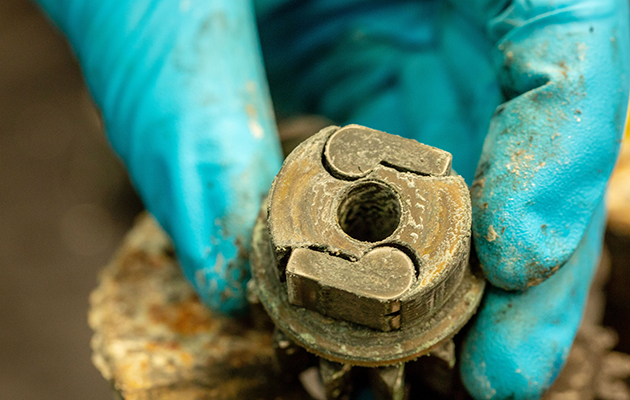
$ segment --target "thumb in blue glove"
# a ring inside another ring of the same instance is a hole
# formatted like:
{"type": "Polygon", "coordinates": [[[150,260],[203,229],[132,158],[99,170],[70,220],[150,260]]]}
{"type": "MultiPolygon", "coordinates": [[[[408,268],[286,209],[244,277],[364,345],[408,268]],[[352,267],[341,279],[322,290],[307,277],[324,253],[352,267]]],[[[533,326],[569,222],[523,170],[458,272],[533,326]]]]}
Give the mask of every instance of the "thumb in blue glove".
{"type": "Polygon", "coordinates": [[[281,163],[281,155],[258,43],[252,5],[246,0],[200,1],[40,0],[41,4],[67,36],[78,58],[94,100],[101,109],[110,142],[127,166],[133,182],[145,205],[171,237],[186,276],[195,286],[205,303],[216,311],[233,314],[243,312],[247,305],[244,291],[249,275],[247,256],[253,223],[258,212],[261,197],[265,195],[281,163]]]}

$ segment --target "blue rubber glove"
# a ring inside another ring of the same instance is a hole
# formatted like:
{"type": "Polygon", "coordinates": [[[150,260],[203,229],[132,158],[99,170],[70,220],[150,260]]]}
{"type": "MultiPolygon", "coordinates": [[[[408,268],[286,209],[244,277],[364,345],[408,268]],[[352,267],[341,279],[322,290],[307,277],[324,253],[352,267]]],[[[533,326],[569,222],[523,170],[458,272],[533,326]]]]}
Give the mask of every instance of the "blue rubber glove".
{"type": "Polygon", "coordinates": [[[67,36],[77,56],[94,99],[101,110],[110,142],[128,168],[131,178],[145,205],[171,237],[186,277],[193,283],[204,302],[216,311],[238,315],[246,310],[245,286],[250,276],[247,262],[252,228],[260,206],[260,199],[266,195],[282,161],[275,123],[262,63],[252,6],[248,1],[230,0],[162,0],[41,0],[40,3],[67,36]]]}
{"type": "MultiPolygon", "coordinates": [[[[617,153],[628,97],[628,12],[625,0],[486,1],[348,0],[260,0],[255,3],[261,42],[274,101],[279,113],[319,113],[341,124],[357,123],[409,137],[451,151],[455,169],[471,183],[479,162],[473,186],[474,238],[483,269],[492,284],[462,349],[462,377],[474,398],[537,398],[549,386],[564,362],[580,320],[587,291],[600,250],[604,218],[602,196],[617,153]]],[[[100,0],[39,0],[71,41],[97,104],[101,107],[111,142],[125,162],[145,204],[172,237],[186,275],[212,309],[231,313],[243,310],[246,248],[259,203],[279,165],[279,154],[250,2],[239,0],[100,0]]]]}

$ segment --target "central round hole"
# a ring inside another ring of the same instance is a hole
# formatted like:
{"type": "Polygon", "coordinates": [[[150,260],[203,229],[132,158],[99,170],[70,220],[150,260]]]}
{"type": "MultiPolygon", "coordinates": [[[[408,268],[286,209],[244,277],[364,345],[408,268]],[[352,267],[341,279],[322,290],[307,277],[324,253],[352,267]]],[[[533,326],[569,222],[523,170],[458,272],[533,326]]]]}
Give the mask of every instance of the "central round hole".
{"type": "Polygon", "coordinates": [[[383,184],[375,182],[367,182],[354,187],[348,193],[338,208],[338,218],[339,224],[343,231],[353,238],[364,242],[377,242],[385,239],[391,235],[399,225],[401,217],[401,208],[399,198],[393,189],[383,184]]]}

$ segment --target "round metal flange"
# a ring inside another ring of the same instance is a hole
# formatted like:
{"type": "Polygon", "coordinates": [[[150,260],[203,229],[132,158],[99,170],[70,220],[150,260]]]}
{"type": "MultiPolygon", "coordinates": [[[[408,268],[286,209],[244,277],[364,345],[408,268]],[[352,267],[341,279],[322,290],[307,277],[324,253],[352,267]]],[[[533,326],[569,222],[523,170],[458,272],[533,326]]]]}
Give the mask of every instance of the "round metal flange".
{"type": "Polygon", "coordinates": [[[277,327],[299,345],[325,359],[346,364],[374,367],[404,362],[428,353],[459,331],[474,313],[482,297],[485,281],[471,273],[468,261],[470,242],[470,200],[468,190],[462,178],[452,172],[449,153],[406,139],[358,126],[328,127],[302,144],[289,155],[275,181],[254,229],[252,268],[259,298],[277,327]]]}

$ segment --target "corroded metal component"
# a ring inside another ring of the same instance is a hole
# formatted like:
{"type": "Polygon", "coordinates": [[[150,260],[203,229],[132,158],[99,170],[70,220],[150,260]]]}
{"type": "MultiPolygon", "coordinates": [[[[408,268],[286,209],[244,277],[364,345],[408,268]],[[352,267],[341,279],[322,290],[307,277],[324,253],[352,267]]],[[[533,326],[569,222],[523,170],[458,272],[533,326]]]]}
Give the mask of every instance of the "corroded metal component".
{"type": "Polygon", "coordinates": [[[409,289],[415,281],[415,267],[409,258],[401,251],[391,247],[381,247],[373,250],[358,261],[354,262],[309,249],[296,249],[290,257],[286,272],[289,300],[291,304],[308,308],[330,316],[361,324],[385,331],[399,328],[401,323],[400,302],[395,300],[409,289]]]}
{"type": "Polygon", "coordinates": [[[330,400],[349,400],[352,389],[352,368],[350,365],[333,362],[320,358],[319,368],[320,374],[325,391],[326,398],[330,400]]]}
{"type": "Polygon", "coordinates": [[[424,176],[451,176],[451,154],[445,151],[419,143],[419,142],[356,125],[350,125],[334,132],[327,141],[324,152],[325,160],[336,174],[347,179],[356,179],[364,177],[381,166],[386,166],[424,176]]]}
{"type": "Polygon", "coordinates": [[[322,314],[386,331],[396,329],[415,320],[428,318],[436,312],[459,286],[468,263],[471,217],[468,189],[462,178],[451,173],[451,157],[449,153],[413,141],[355,125],[339,129],[334,127],[323,131],[300,146],[288,157],[270,192],[268,225],[280,272],[285,273],[290,303],[311,309],[322,314]]]}
{"type": "Polygon", "coordinates": [[[297,345],[286,336],[286,334],[276,327],[273,332],[273,346],[275,354],[275,359],[274,368],[278,377],[287,382],[291,382],[297,380],[301,372],[307,369],[315,364],[314,359],[317,358],[307,352],[301,347],[297,345]]]}
{"type": "Polygon", "coordinates": [[[395,364],[396,365],[374,368],[370,370],[372,386],[374,389],[374,393],[377,400],[405,400],[408,396],[408,389],[405,384],[405,363],[395,364]]]}
{"type": "Polygon", "coordinates": [[[95,332],[92,339],[93,361],[105,379],[109,380],[119,399],[130,400],[212,399],[221,400],[307,400],[311,399],[298,383],[280,382],[274,371],[274,354],[272,332],[256,328],[243,322],[214,315],[203,305],[186,279],[173,255],[173,248],[168,237],[147,214],[139,218],[110,263],[100,274],[98,288],[93,291],[90,298],[89,324],[95,332]]]}
{"type": "Polygon", "coordinates": [[[355,125],[343,128],[333,127],[326,128],[297,147],[287,158],[273,185],[254,232],[252,267],[260,298],[275,324],[300,346],[328,360],[346,364],[375,367],[401,363],[437,349],[461,328],[473,314],[482,296],[484,281],[472,274],[468,266],[470,246],[471,213],[468,189],[462,178],[451,171],[450,153],[413,141],[355,125]]]}

